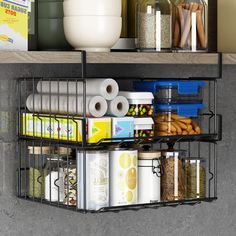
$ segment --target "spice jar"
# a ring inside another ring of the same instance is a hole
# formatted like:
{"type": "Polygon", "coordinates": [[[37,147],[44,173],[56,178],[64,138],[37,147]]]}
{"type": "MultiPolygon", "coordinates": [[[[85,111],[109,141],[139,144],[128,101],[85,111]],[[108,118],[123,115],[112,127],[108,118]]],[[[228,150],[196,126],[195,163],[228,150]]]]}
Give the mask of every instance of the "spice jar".
{"type": "Polygon", "coordinates": [[[39,198],[44,197],[44,170],[46,162],[47,159],[50,153],[50,150],[52,153],[52,149],[49,147],[41,146],[43,147],[35,146],[30,146],[28,147],[29,153],[29,161],[30,165],[29,170],[29,185],[28,196],[32,198],[39,198]]]}
{"type": "Polygon", "coordinates": [[[160,166],[160,162],[161,152],[159,151],[141,151],[140,153],[139,151],[138,170],[138,200],[140,204],[145,203],[160,202],[160,179],[161,175],[160,166]]]}
{"type": "Polygon", "coordinates": [[[186,0],[178,2],[174,5],[173,24],[173,50],[185,50],[192,51],[207,50],[208,42],[208,7],[205,0],[186,0]]]}
{"type": "Polygon", "coordinates": [[[205,159],[199,158],[189,158],[185,160],[185,166],[186,186],[186,197],[189,199],[205,198],[206,194],[206,163],[205,159]]]}
{"type": "Polygon", "coordinates": [[[137,12],[138,22],[137,26],[138,40],[138,45],[137,45],[140,50],[153,50],[157,51],[170,50],[172,43],[172,3],[168,0],[140,0],[138,6],[137,12]]]}
{"type": "Polygon", "coordinates": [[[161,197],[162,201],[170,201],[183,200],[185,197],[186,187],[184,171],[184,159],[186,156],[186,151],[180,150],[165,150],[167,151],[162,151],[161,168],[161,197]]]}

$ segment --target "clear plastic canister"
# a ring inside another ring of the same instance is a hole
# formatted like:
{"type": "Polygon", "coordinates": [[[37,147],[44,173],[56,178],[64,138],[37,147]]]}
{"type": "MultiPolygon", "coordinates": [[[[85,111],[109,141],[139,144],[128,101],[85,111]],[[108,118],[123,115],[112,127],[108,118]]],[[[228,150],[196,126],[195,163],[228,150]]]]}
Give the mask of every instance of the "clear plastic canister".
{"type": "Polygon", "coordinates": [[[140,204],[145,203],[160,202],[161,193],[160,184],[161,173],[160,166],[160,162],[161,152],[159,151],[141,151],[143,152],[139,152],[138,169],[138,201],[140,204]]]}
{"type": "Polygon", "coordinates": [[[185,166],[186,186],[186,197],[189,199],[205,198],[206,196],[206,160],[202,158],[187,158],[185,161],[185,166]]]}
{"type": "Polygon", "coordinates": [[[186,151],[180,150],[165,150],[167,151],[162,151],[161,168],[161,197],[162,201],[172,201],[181,200],[185,199],[186,185],[185,180],[184,163],[184,159],[186,156],[186,151]]]}

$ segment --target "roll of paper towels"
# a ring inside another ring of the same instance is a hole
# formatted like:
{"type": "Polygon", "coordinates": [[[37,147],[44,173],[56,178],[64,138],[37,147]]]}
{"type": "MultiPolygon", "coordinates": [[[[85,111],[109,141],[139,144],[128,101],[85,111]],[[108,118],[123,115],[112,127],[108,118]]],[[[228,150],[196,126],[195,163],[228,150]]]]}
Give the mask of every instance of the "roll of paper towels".
{"type": "MultiPolygon", "coordinates": [[[[83,96],[74,96],[56,95],[36,94],[32,94],[27,98],[26,105],[30,112],[39,112],[59,114],[80,115],[79,116],[83,115],[83,96]]],[[[94,117],[101,117],[105,115],[108,107],[107,102],[103,97],[99,96],[86,96],[86,115],[94,117]]]]}
{"type": "MultiPolygon", "coordinates": [[[[40,93],[60,94],[79,95],[83,95],[83,82],[79,81],[76,82],[72,81],[39,81],[37,85],[37,91],[40,93]]],[[[99,95],[103,97],[107,100],[112,100],[117,96],[119,91],[119,87],[117,83],[114,79],[87,79],[86,82],[86,95],[92,96],[99,95]]]]}
{"type": "Polygon", "coordinates": [[[108,108],[107,115],[113,115],[111,116],[121,117],[125,116],[128,112],[129,108],[129,103],[127,99],[125,97],[121,96],[117,96],[116,98],[111,101],[108,101],[108,108]]]}

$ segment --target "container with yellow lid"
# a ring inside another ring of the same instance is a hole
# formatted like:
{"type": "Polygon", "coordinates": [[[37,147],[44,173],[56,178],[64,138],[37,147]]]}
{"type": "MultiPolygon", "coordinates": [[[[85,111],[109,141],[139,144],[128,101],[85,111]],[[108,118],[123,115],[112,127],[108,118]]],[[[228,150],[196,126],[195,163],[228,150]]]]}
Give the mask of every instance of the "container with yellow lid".
{"type": "Polygon", "coordinates": [[[138,200],[140,204],[146,203],[159,202],[160,202],[161,191],[160,186],[160,171],[160,162],[161,152],[159,151],[141,151],[140,153],[139,151],[138,170],[139,184],[138,189],[139,193],[138,196],[138,200]]]}

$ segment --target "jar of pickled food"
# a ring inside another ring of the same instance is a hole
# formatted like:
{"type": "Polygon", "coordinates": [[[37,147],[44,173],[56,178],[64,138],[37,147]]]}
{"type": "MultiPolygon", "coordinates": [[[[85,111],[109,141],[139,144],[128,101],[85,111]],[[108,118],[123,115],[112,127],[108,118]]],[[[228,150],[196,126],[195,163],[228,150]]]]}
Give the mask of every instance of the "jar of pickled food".
{"type": "Polygon", "coordinates": [[[208,8],[207,4],[205,0],[185,0],[181,1],[177,1],[174,5],[173,24],[173,50],[177,50],[198,51],[206,51],[208,46],[208,8]]]}
{"type": "Polygon", "coordinates": [[[163,150],[162,152],[161,167],[161,195],[162,201],[172,201],[183,200],[185,199],[186,185],[185,181],[184,164],[184,160],[186,156],[186,151],[182,150],[163,150]]]}
{"type": "Polygon", "coordinates": [[[170,50],[172,43],[172,3],[168,0],[140,0],[138,5],[137,12],[137,16],[138,20],[137,26],[138,48],[141,50],[152,50],[157,51],[170,50]]]}
{"type": "Polygon", "coordinates": [[[206,196],[206,160],[202,158],[188,158],[185,160],[185,164],[184,166],[185,170],[186,182],[186,197],[189,199],[205,198],[206,196]]]}

